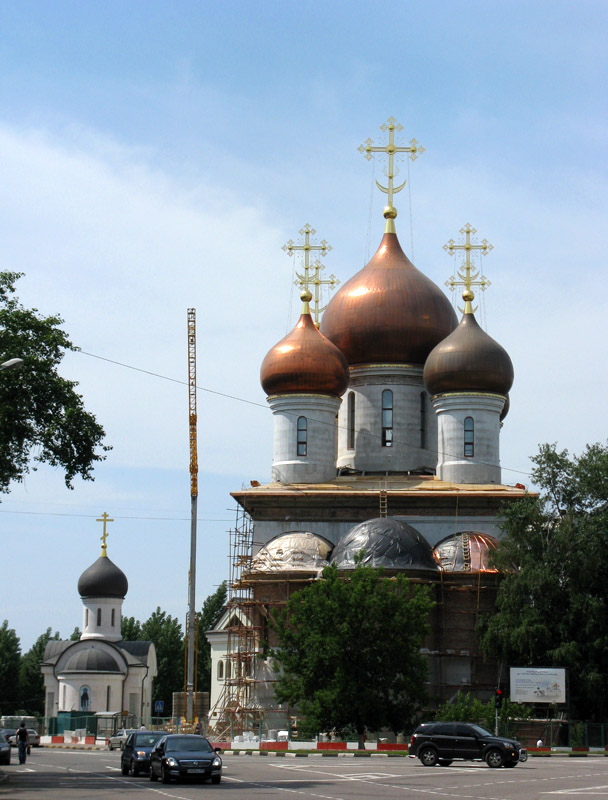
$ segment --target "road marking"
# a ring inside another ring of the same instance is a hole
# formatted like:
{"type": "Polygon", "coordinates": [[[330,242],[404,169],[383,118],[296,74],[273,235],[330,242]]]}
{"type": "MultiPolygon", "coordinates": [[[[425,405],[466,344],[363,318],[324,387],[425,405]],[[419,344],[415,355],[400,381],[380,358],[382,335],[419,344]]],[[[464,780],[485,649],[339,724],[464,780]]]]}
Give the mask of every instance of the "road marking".
{"type": "Polygon", "coordinates": [[[543,794],[579,795],[584,794],[585,798],[589,795],[595,795],[603,797],[608,797],[608,785],[599,786],[556,790],[549,792],[543,792],[543,794]]]}

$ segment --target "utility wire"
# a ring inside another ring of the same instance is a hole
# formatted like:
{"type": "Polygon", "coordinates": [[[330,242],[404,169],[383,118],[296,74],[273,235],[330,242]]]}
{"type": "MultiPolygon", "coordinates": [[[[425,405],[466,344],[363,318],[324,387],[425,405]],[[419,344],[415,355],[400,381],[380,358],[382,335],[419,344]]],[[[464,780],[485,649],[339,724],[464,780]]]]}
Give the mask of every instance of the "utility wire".
{"type": "MultiPolygon", "coordinates": [[[[187,386],[188,382],[163,375],[152,371],[137,367],[112,359],[93,354],[77,348],[76,352],[129,369],[181,385],[187,386]]],[[[197,384],[197,390],[261,408],[267,411],[271,409],[266,405],[237,396],[204,387],[197,384]]],[[[454,458],[460,457],[456,454],[447,452],[428,447],[419,448],[409,443],[394,438],[393,442],[407,448],[424,449],[439,456],[454,458]]],[[[530,473],[526,471],[501,466],[502,470],[529,477],[530,473]]],[[[381,437],[368,431],[355,431],[361,435],[365,435],[378,441],[381,437]]],[[[494,466],[488,462],[484,462],[473,458],[470,462],[475,464],[494,466]]],[[[333,423],[324,423],[320,420],[316,420],[332,428],[336,427],[333,423]]],[[[337,426],[343,430],[347,430],[346,426],[337,426]]]]}

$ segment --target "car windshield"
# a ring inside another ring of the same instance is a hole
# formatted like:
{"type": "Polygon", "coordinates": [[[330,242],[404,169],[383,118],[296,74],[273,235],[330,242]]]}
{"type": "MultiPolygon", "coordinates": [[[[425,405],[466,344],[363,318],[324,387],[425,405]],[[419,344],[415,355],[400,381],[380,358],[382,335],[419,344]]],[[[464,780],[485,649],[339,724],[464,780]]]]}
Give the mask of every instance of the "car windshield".
{"type": "Polygon", "coordinates": [[[134,745],[140,747],[150,747],[154,745],[164,734],[162,731],[157,733],[139,733],[135,735],[134,740],[134,745]]]}
{"type": "Polygon", "coordinates": [[[206,738],[199,736],[188,736],[181,735],[177,736],[168,737],[166,746],[166,750],[186,752],[212,752],[212,748],[206,738]]]}
{"type": "Polygon", "coordinates": [[[492,734],[488,731],[484,729],[480,726],[475,724],[471,724],[470,726],[478,735],[483,736],[491,736],[494,734],[492,734]]]}

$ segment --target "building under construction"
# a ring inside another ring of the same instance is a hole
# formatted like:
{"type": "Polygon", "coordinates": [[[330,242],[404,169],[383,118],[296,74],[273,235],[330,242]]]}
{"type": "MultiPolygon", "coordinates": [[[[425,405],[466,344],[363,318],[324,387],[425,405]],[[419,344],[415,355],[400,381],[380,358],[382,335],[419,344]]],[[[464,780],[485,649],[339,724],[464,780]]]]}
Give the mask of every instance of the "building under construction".
{"type": "Polygon", "coordinates": [[[397,237],[394,197],[406,184],[396,179],[399,158],[414,160],[425,151],[416,140],[400,141],[401,125],[391,116],[381,127],[381,141],[366,140],[358,149],[366,158],[383,160],[385,181],[374,180],[386,198],[384,229],[377,251],[362,269],[347,270],[344,281],[324,307],[318,289],[337,286],[338,278],[323,279],[321,260],[332,248],[307,224],[300,231],[301,243],[289,240],[283,249],[290,256],[302,255],[302,270],[296,273],[303,306],[295,327],[266,353],[259,376],[274,420],[273,457],[270,482],[233,493],[239,508],[239,521],[232,534],[230,602],[225,614],[208,637],[212,645],[213,671],[211,724],[247,730],[262,722],[271,729],[287,726],[296,710],[275,707],[272,666],[264,656],[264,642],[272,639],[267,617],[296,591],[318,578],[324,565],[331,562],[346,576],[354,567],[354,554],[364,552],[364,563],[383,567],[388,576],[399,572],[432,586],[435,602],[426,649],[429,661],[429,694],[441,702],[463,689],[488,698],[499,680],[495,664],[483,663],[474,629],[479,616],[493,609],[498,577],[487,560],[501,535],[498,519],[501,505],[522,499],[526,487],[503,485],[499,443],[504,434],[515,370],[507,351],[477,324],[475,292],[489,287],[481,261],[493,248],[468,222],[453,240],[424,243],[457,259],[447,286],[462,291],[461,320],[443,290],[409,260],[397,237]]]}
{"type": "Polygon", "coordinates": [[[411,581],[431,586],[435,604],[429,621],[431,629],[424,648],[429,668],[428,696],[441,703],[461,691],[471,692],[482,699],[490,698],[500,678],[497,663],[483,661],[474,629],[481,615],[492,612],[499,578],[489,558],[498,541],[493,519],[500,504],[521,498],[523,490],[508,487],[450,486],[430,478],[348,478],[317,486],[259,486],[233,493],[239,505],[237,524],[231,535],[231,570],[228,607],[209,639],[216,643],[212,659],[213,686],[210,722],[217,735],[291,729],[297,720],[297,710],[277,705],[274,698],[272,661],[266,657],[267,648],[276,645],[268,617],[285,605],[292,594],[319,579],[324,567],[333,562],[346,578],[355,565],[354,556],[363,551],[365,564],[382,567],[387,578],[403,571],[411,581]],[[290,519],[306,519],[296,527],[290,519]],[[428,542],[433,530],[439,541],[428,542]],[[258,539],[271,533],[264,544],[258,539]],[[453,532],[444,535],[449,525],[453,532]]]}

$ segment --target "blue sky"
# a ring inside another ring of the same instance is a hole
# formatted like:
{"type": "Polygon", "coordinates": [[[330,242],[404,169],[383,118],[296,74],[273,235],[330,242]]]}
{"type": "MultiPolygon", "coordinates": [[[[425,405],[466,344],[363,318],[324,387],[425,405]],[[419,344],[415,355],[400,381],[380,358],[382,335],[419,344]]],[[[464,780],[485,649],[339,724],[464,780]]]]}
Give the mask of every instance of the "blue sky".
{"type": "MultiPolygon", "coordinates": [[[[308,221],[333,247],[324,264],[344,282],[367,261],[381,238],[383,196],[371,188],[382,167],[366,162],[356,150],[392,114],[427,150],[410,168],[409,185],[396,199],[401,244],[417,266],[442,286],[454,267],[441,247],[469,220],[495,247],[482,266],[492,282],[480,310],[486,329],[510,352],[517,375],[501,443],[505,482],[528,482],[529,456],[546,440],[579,452],[586,442],[605,441],[606,252],[607,6],[602,2],[231,2],[21,2],[0,4],[0,268],[25,272],[19,286],[20,300],[47,313],[60,312],[73,341],[88,353],[182,381],[186,379],[186,308],[197,307],[199,386],[248,400],[248,404],[199,391],[200,524],[197,604],[228,574],[228,529],[235,519],[229,491],[270,476],[273,424],[257,377],[264,354],[295,323],[299,310],[292,263],[280,249],[308,221]]],[[[131,581],[123,611],[143,619],[158,605],[184,620],[190,532],[186,387],[80,353],[66,356],[63,372],[75,380],[114,448],[91,482],[66,491],[60,473],[43,467],[1,500],[2,612],[27,648],[48,625],[67,636],[81,619],[77,577],[98,555],[101,511],[114,516],[108,551],[131,581]]]]}

